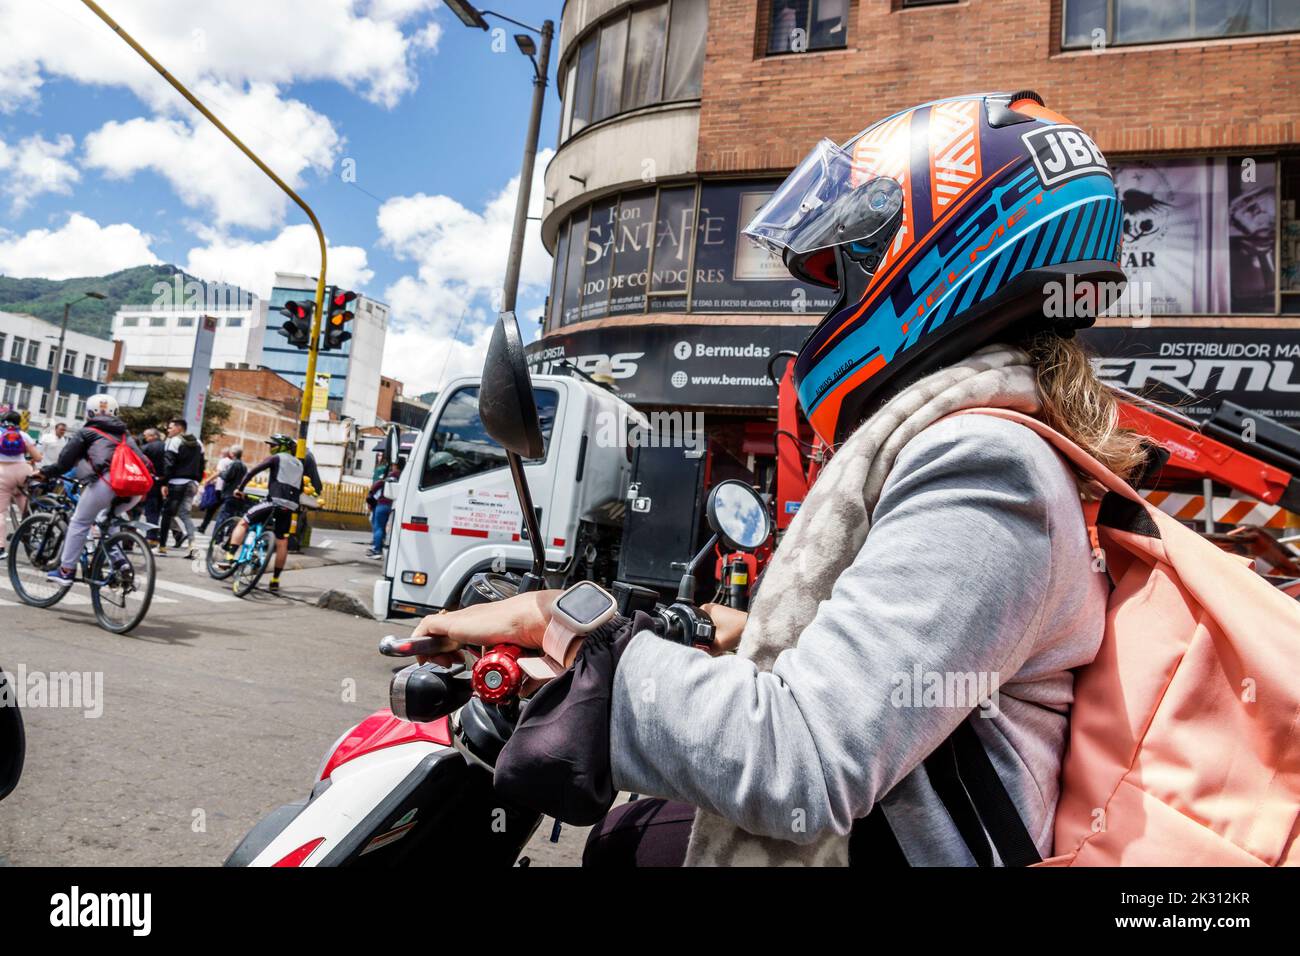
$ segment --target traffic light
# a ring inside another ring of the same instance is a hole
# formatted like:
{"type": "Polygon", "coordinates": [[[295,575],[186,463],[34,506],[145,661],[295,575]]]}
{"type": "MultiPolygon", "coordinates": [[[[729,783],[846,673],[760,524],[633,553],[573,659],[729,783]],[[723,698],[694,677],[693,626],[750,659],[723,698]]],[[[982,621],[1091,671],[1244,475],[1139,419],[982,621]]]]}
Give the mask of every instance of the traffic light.
{"type": "Polygon", "coordinates": [[[278,310],[287,317],[287,321],[283,323],[278,332],[287,339],[291,346],[301,349],[307,349],[310,342],[311,323],[314,306],[313,301],[302,302],[288,301],[278,310]]]}
{"type": "Polygon", "coordinates": [[[346,324],[354,318],[354,314],[347,306],[358,297],[356,292],[344,291],[334,288],[327,304],[326,320],[323,324],[323,330],[321,350],[326,351],[341,349],[346,341],[353,336],[346,329],[346,324]]]}

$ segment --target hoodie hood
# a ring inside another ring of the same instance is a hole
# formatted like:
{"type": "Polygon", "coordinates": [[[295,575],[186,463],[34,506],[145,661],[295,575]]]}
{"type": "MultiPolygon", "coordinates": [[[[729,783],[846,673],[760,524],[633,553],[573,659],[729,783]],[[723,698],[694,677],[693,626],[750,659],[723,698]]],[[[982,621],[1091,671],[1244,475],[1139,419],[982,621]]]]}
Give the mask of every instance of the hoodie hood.
{"type": "Polygon", "coordinates": [[[120,436],[125,434],[127,430],[125,423],[117,416],[109,415],[95,415],[86,420],[86,427],[93,428],[114,436],[120,436]]]}
{"type": "Polygon", "coordinates": [[[193,434],[185,433],[180,438],[182,445],[193,446],[198,444],[198,440],[193,434]]]}

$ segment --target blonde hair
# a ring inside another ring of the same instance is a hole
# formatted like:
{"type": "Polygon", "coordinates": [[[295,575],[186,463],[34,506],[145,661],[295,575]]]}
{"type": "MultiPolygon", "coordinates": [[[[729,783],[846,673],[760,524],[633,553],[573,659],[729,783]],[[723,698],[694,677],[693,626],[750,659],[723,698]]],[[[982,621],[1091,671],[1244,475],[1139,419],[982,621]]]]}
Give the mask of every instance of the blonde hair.
{"type": "Polygon", "coordinates": [[[1064,339],[1054,333],[1041,333],[1029,340],[1025,346],[1035,367],[1038,386],[1043,399],[1042,420],[1077,444],[1119,476],[1126,479],[1139,472],[1147,461],[1146,447],[1142,436],[1119,426],[1118,403],[1114,393],[1097,378],[1085,349],[1077,339],[1064,339]]]}

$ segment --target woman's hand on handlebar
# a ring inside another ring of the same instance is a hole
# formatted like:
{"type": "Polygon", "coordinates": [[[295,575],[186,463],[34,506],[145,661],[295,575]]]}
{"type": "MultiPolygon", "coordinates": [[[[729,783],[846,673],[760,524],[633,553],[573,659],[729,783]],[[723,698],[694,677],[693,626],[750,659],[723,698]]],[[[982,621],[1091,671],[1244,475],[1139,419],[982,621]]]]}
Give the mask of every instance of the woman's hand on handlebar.
{"type": "Polygon", "coordinates": [[[540,649],[544,633],[549,622],[551,606],[562,590],[538,590],[517,595],[506,600],[476,605],[456,611],[439,613],[425,617],[412,633],[412,637],[440,637],[438,654],[417,659],[422,663],[432,661],[444,666],[451,666],[459,661],[459,650],[466,645],[489,646],[500,644],[514,644],[522,647],[540,649]]]}
{"type": "Polygon", "coordinates": [[[710,655],[717,656],[734,651],[738,648],[742,632],[748,617],[747,613],[727,606],[713,603],[706,603],[700,607],[712,619],[715,629],[714,641],[709,650],[710,655]]]}

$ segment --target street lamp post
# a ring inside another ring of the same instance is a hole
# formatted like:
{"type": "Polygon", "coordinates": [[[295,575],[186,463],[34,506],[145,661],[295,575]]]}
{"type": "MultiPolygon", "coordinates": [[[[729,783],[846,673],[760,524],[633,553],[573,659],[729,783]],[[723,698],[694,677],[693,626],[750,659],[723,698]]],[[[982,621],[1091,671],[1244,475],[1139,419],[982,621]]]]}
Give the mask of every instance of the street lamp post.
{"type": "Polygon", "coordinates": [[[478,10],[466,0],[446,0],[448,7],[467,27],[488,30],[484,16],[492,16],[523,28],[540,37],[540,50],[535,46],[531,36],[517,33],[515,40],[520,52],[529,57],[534,66],[533,97],[520,175],[520,182],[503,287],[501,312],[512,312],[516,305],[525,230],[542,113],[548,78],[549,59],[555,24],[549,19],[537,28],[490,10],[478,10]]]}
{"type": "Polygon", "coordinates": [[[63,361],[64,347],[71,305],[75,304],[87,298],[92,298],[103,301],[106,297],[102,292],[88,291],[79,298],[65,303],[60,334],[51,371],[49,390],[49,416],[51,420],[57,417],[58,382],[63,361]]]}

